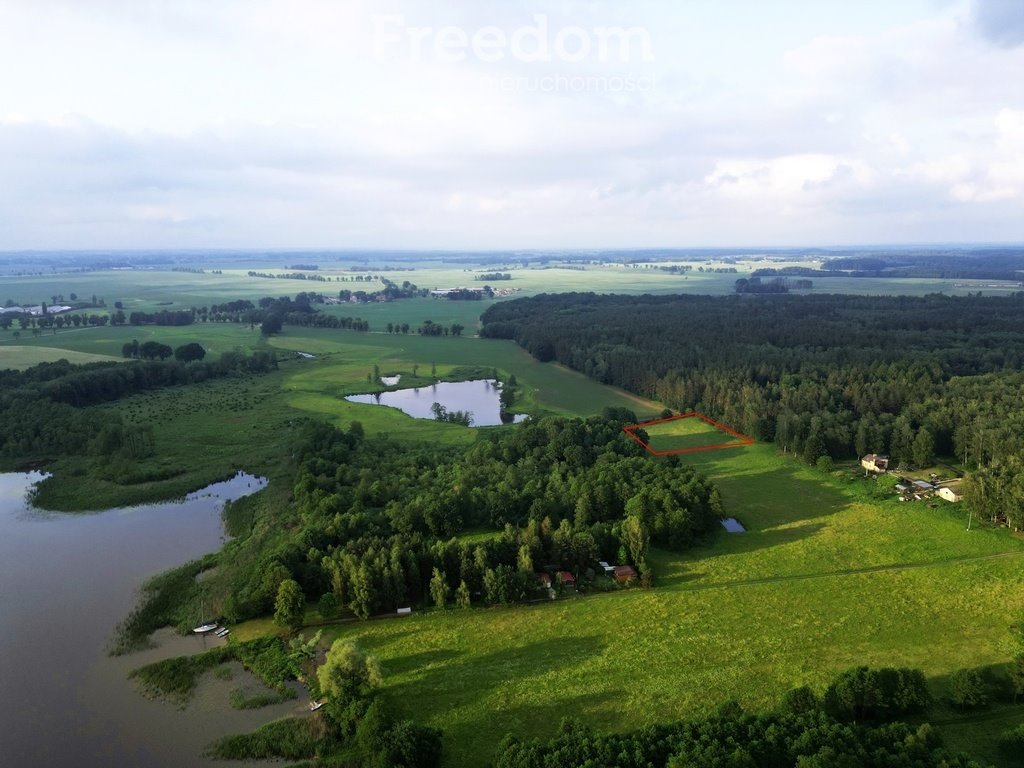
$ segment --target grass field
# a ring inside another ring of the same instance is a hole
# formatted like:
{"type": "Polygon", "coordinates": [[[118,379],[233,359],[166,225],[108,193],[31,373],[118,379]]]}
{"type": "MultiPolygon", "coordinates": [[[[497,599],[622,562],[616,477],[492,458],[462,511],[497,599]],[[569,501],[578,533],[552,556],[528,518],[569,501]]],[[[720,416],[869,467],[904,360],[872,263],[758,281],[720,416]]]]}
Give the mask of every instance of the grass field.
{"type": "Polygon", "coordinates": [[[63,358],[72,363],[79,364],[117,360],[122,359],[106,355],[75,351],[41,345],[24,346],[11,344],[0,345],[0,369],[17,369],[21,370],[45,362],[52,362],[63,358]]]}
{"type": "Polygon", "coordinates": [[[123,359],[121,350],[124,343],[137,340],[141,343],[152,340],[174,346],[199,340],[211,355],[218,355],[225,351],[235,350],[248,351],[260,345],[262,340],[259,329],[251,329],[246,325],[223,323],[206,323],[186,326],[131,326],[75,328],[59,330],[55,333],[48,331],[34,338],[13,339],[9,333],[0,332],[0,356],[12,346],[22,346],[56,351],[47,354],[59,354],[59,350],[66,350],[73,353],[86,353],[123,359]]]}
{"type": "MultiPolygon", "coordinates": [[[[562,716],[575,715],[600,728],[622,730],[699,714],[732,697],[757,710],[774,706],[788,687],[807,683],[820,688],[839,671],[856,664],[913,666],[937,679],[956,670],[1006,662],[1010,624],[1024,612],[1024,543],[1001,530],[966,531],[958,510],[866,500],[859,481],[827,477],[776,454],[772,447],[759,445],[735,451],[698,454],[691,460],[719,483],[728,510],[750,529],[744,534],[721,534],[706,546],[683,556],[659,551],[653,557],[657,588],[648,592],[628,591],[527,607],[422,613],[406,620],[365,623],[334,630],[334,634],[355,637],[382,661],[388,673],[383,695],[402,714],[426,721],[445,730],[445,766],[485,765],[506,730],[527,736],[552,734],[562,716]]],[[[1013,708],[1000,717],[1011,724],[1024,720],[1024,708],[1013,708]]],[[[953,716],[948,732],[962,746],[960,720],[953,716]]]]}
{"type": "Polygon", "coordinates": [[[695,416],[641,425],[647,436],[646,444],[652,452],[684,452],[717,446],[743,446],[744,441],[695,416]]]}

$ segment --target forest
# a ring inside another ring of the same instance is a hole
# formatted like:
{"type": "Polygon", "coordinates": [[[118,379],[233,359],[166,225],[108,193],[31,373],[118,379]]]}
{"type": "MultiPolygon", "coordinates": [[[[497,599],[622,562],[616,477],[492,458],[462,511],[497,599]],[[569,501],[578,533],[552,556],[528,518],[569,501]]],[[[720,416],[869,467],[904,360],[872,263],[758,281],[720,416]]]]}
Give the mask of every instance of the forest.
{"type": "MultiPolygon", "coordinates": [[[[328,613],[346,609],[362,619],[408,605],[455,605],[516,603],[546,596],[537,573],[570,570],[579,585],[614,588],[593,577],[598,560],[635,565],[642,583],[649,585],[654,578],[646,556],[651,545],[682,552],[717,528],[722,511],[718,491],[697,472],[674,461],[652,462],[620,430],[634,415],[612,409],[603,416],[586,419],[549,418],[491,435],[467,449],[440,450],[432,446],[412,446],[383,438],[366,438],[357,422],[346,431],[311,421],[295,449],[299,464],[288,509],[275,509],[272,546],[256,527],[228,543],[220,564],[228,579],[225,614],[232,622],[272,612],[280,583],[292,579],[328,613]],[[494,533],[465,539],[462,533],[482,530],[494,533]]],[[[241,508],[259,501],[244,499],[233,504],[229,516],[246,516],[241,508]]]]}
{"type": "Polygon", "coordinates": [[[1018,397],[1024,378],[1019,371],[1024,358],[1024,293],[1004,297],[898,296],[620,296],[577,293],[535,296],[494,305],[484,313],[481,336],[513,339],[540,360],[556,360],[602,382],[617,385],[680,410],[699,409],[760,441],[774,441],[782,450],[795,452],[813,465],[820,457],[845,458],[872,452],[890,454],[898,465],[929,466],[937,456],[952,456],[978,472],[967,488],[978,489],[977,478],[984,478],[983,492],[969,496],[982,514],[1005,516],[1012,527],[1024,525],[1024,486],[1017,480],[1024,432],[1018,397]]]}
{"type": "Polygon", "coordinates": [[[920,251],[892,254],[882,253],[866,255],[841,256],[825,259],[820,269],[798,266],[774,268],[759,268],[752,273],[754,277],[794,276],[817,277],[967,279],[1021,281],[1024,260],[1018,250],[989,248],[977,251],[949,253],[920,251]]]}

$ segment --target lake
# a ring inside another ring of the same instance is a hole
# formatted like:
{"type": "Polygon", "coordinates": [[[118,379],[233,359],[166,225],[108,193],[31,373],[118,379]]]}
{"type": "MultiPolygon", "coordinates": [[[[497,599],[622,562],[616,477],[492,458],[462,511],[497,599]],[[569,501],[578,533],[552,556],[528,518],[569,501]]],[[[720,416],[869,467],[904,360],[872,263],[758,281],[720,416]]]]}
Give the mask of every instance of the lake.
{"type": "MultiPolygon", "coordinates": [[[[439,403],[450,412],[457,411],[469,411],[472,415],[471,427],[500,425],[506,422],[501,421],[499,397],[502,385],[496,380],[483,379],[459,382],[441,382],[425,387],[395,390],[380,393],[353,395],[344,398],[350,402],[386,406],[396,408],[415,418],[434,419],[432,410],[433,403],[439,403]]],[[[526,414],[516,414],[513,420],[517,424],[527,418],[526,414]]]]}
{"type": "Polygon", "coordinates": [[[135,605],[138,587],[150,576],[220,548],[224,540],[221,517],[224,502],[260,490],[266,481],[242,474],[189,495],[181,501],[88,513],[65,514],[36,510],[25,497],[41,473],[0,474],[0,753],[4,766],[176,766],[205,764],[199,755],[207,743],[226,733],[248,731],[269,720],[302,710],[302,698],[261,710],[235,711],[228,707],[229,692],[252,678],[239,669],[231,682],[205,676],[193,704],[183,711],[168,703],[144,699],[126,675],[132,669],[162,658],[194,653],[224,641],[197,636],[181,637],[168,630],[156,634],[157,648],[118,658],[109,658],[104,651],[115,626],[135,605]]]}

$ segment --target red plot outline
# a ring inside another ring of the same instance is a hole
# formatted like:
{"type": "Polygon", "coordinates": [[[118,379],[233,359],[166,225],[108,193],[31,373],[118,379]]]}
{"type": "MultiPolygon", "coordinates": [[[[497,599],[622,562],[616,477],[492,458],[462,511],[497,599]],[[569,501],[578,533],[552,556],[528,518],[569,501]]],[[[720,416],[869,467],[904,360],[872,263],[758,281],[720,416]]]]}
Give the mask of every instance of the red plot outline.
{"type": "Polygon", "coordinates": [[[753,439],[697,411],[691,411],[686,413],[625,426],[622,430],[652,455],[657,456],[675,455],[716,450],[725,448],[742,447],[753,444],[753,439]],[[636,430],[663,423],[680,420],[688,418],[696,418],[736,438],[740,442],[729,442],[704,446],[666,450],[656,450],[636,434],[636,430]]]}

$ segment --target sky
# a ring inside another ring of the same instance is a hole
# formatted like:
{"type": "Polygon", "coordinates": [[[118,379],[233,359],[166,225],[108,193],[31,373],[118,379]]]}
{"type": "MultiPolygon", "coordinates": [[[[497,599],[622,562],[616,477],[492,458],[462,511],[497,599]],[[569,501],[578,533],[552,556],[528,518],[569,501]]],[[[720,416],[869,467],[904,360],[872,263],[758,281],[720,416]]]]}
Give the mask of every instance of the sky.
{"type": "Polygon", "coordinates": [[[464,249],[788,246],[918,243],[1024,243],[1024,0],[614,0],[375,0],[0,0],[0,249],[349,248],[464,249]]]}

